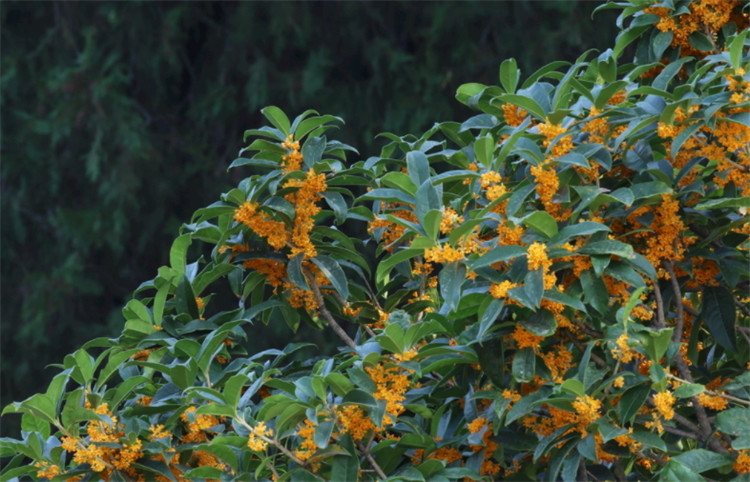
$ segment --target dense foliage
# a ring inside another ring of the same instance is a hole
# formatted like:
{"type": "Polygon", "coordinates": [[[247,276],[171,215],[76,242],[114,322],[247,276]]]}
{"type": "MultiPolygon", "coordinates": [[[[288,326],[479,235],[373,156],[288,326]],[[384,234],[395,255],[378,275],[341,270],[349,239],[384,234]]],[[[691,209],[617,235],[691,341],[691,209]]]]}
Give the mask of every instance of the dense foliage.
{"type": "Polygon", "coordinates": [[[118,339],[97,338],[66,357],[47,391],[7,406],[3,413],[22,413],[23,439],[3,438],[1,455],[13,457],[2,477],[181,480],[199,478],[235,480],[640,480],[739,480],[750,471],[750,313],[748,306],[750,229],[750,57],[747,6],[739,1],[712,0],[654,3],[634,0],[600,7],[620,10],[616,46],[598,55],[588,51],[573,63],[555,62],[523,78],[514,59],[501,63],[498,85],[466,84],[458,88],[457,99],[480,112],[462,122],[440,122],[419,136],[383,134],[388,142],[378,155],[359,161],[355,149],[329,137],[342,119],[307,111],[291,120],[276,106],[261,110],[271,125],[245,132],[246,145],[230,166],[249,175],[216,202],[195,212],[172,245],[167,266],[137,288],[123,311],[126,325],[118,339]],[[303,323],[335,332],[342,344],[335,356],[320,355],[315,346],[296,344],[252,354],[245,349],[246,329],[263,323],[297,327],[303,323]],[[622,52],[637,44],[632,62],[622,52]]]}
{"type": "MultiPolygon", "coordinates": [[[[457,86],[471,78],[490,83],[500,59],[515,55],[526,70],[559,58],[571,60],[586,47],[606,48],[615,36],[614,25],[599,13],[597,24],[587,21],[595,4],[552,2],[492,4],[470,3],[350,2],[22,2],[0,1],[0,75],[2,235],[0,266],[2,270],[1,352],[11,363],[1,371],[0,401],[5,404],[44,389],[55,372],[45,368],[93,336],[113,336],[120,332],[120,310],[134,287],[167,261],[168,248],[182,221],[241,179],[239,171],[226,176],[226,160],[240,148],[243,128],[261,123],[260,107],[273,103],[292,113],[320,107],[347,120],[339,138],[371,153],[377,131],[420,132],[437,120],[460,118],[467,108],[451,100],[457,86]],[[525,34],[529,24],[541,30],[534,37],[525,34]]],[[[254,347],[280,346],[290,334],[272,325],[252,341],[254,347]]],[[[13,433],[13,418],[0,428],[6,434],[13,433]]]]}

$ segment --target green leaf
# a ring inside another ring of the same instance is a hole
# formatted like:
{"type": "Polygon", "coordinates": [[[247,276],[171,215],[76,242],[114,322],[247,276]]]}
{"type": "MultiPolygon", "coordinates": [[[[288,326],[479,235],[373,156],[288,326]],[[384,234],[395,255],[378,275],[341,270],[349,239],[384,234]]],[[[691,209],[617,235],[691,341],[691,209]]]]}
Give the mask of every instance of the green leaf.
{"type": "Polygon", "coordinates": [[[177,287],[175,295],[175,302],[178,313],[188,313],[193,319],[197,319],[199,317],[199,313],[195,295],[190,282],[186,276],[182,276],[177,287]]]}
{"type": "Polygon", "coordinates": [[[418,219],[423,219],[430,210],[442,210],[443,206],[442,199],[442,185],[434,186],[429,179],[420,185],[417,191],[415,203],[415,213],[418,219]]]}
{"type": "Polygon", "coordinates": [[[304,290],[311,290],[302,271],[302,263],[304,256],[303,252],[296,256],[290,259],[287,265],[287,274],[290,280],[298,287],[304,290]]]}
{"type": "Polygon", "coordinates": [[[705,52],[709,52],[714,50],[715,48],[711,41],[704,33],[696,31],[689,35],[689,41],[690,45],[698,50],[705,52]]]}
{"type": "Polygon", "coordinates": [[[750,32],[748,29],[744,29],[732,39],[728,46],[730,60],[731,64],[734,69],[739,69],[742,65],[741,61],[742,57],[742,52],[746,38],[750,32]]]}
{"type": "Polygon", "coordinates": [[[630,258],[634,257],[634,252],[631,245],[615,240],[604,240],[589,243],[578,250],[579,253],[593,255],[614,255],[623,258],[630,258]]]}
{"type": "Polygon", "coordinates": [[[346,275],[337,262],[333,259],[327,256],[317,256],[311,260],[322,272],[329,280],[334,288],[344,300],[349,299],[349,289],[346,275]]]}
{"type": "Polygon", "coordinates": [[[476,139],[473,146],[476,159],[481,164],[488,167],[492,165],[492,161],[494,150],[496,146],[496,142],[492,136],[488,135],[476,139]]]}
{"type": "Polygon", "coordinates": [[[498,262],[516,258],[526,254],[526,248],[522,246],[509,245],[507,246],[498,246],[488,251],[474,261],[468,263],[470,269],[474,270],[491,265],[498,262]]]}
{"type": "Polygon", "coordinates": [[[545,211],[537,211],[524,218],[521,223],[534,229],[548,238],[555,236],[558,232],[557,222],[550,214],[545,211]]]}
{"type": "Polygon", "coordinates": [[[520,322],[525,329],[535,335],[545,337],[552,335],[555,331],[557,327],[557,323],[553,314],[549,311],[545,309],[542,309],[535,312],[526,319],[522,319],[520,322]]]}
{"type": "Polygon", "coordinates": [[[500,96],[500,100],[505,103],[509,103],[520,107],[543,121],[546,121],[547,114],[541,106],[533,99],[524,95],[510,94],[505,94],[500,96]]]}
{"type": "Polygon", "coordinates": [[[286,137],[291,133],[291,127],[289,119],[283,111],[277,107],[273,106],[269,106],[261,109],[261,112],[271,123],[275,127],[281,131],[286,137]]]}
{"type": "Polygon", "coordinates": [[[717,414],[717,430],[730,435],[745,435],[750,434],[750,408],[730,408],[730,409],[722,411],[717,414]]]}
{"type": "Polygon", "coordinates": [[[458,305],[462,292],[461,288],[466,278],[466,268],[463,263],[455,262],[445,264],[439,275],[440,292],[444,302],[444,308],[447,313],[453,311],[458,305]]]}
{"type": "Polygon", "coordinates": [[[513,358],[512,367],[512,373],[515,380],[520,383],[528,383],[533,379],[535,372],[536,356],[532,348],[528,347],[517,351],[513,358]]]}
{"type": "Polygon", "coordinates": [[[430,179],[430,166],[426,155],[420,151],[411,151],[406,154],[406,160],[408,176],[413,182],[415,186],[421,186],[426,181],[430,179]]]}
{"type": "Polygon", "coordinates": [[[668,461],[659,473],[658,480],[666,482],[683,482],[687,481],[696,482],[701,482],[706,480],[696,472],[677,461],[672,459],[668,461]]]}
{"type": "Polygon", "coordinates": [[[542,269],[530,270],[525,276],[523,288],[527,298],[531,304],[531,308],[535,309],[540,307],[541,301],[544,294],[544,275],[542,269]]]}
{"type": "Polygon", "coordinates": [[[437,241],[438,236],[440,232],[440,226],[442,218],[443,213],[439,210],[429,210],[425,215],[420,221],[423,228],[427,237],[433,240],[433,241],[437,241]]]}
{"type": "Polygon", "coordinates": [[[731,293],[725,287],[708,287],[703,292],[703,301],[701,309],[701,316],[707,328],[716,341],[723,347],[731,352],[736,352],[736,336],[735,329],[736,311],[734,305],[734,299],[731,293]]]}
{"type": "Polygon", "coordinates": [[[319,448],[324,449],[328,446],[331,436],[333,429],[335,425],[333,420],[324,420],[318,424],[315,430],[314,435],[314,441],[319,448]]]}
{"type": "Polygon", "coordinates": [[[609,227],[603,224],[591,221],[582,222],[566,226],[550,239],[549,245],[553,246],[562,244],[575,237],[580,236],[584,236],[604,231],[610,231],[609,227]]]}
{"type": "Polygon", "coordinates": [[[677,398],[690,398],[696,396],[701,393],[705,392],[705,386],[701,384],[690,383],[681,385],[675,389],[673,394],[677,398]]]}
{"type": "Polygon", "coordinates": [[[702,210],[725,208],[750,208],[750,197],[739,197],[735,198],[728,198],[710,199],[699,203],[695,205],[695,209],[702,210]]]}
{"type": "Polygon", "coordinates": [[[618,405],[619,418],[622,424],[629,423],[644,404],[650,392],[650,386],[643,384],[639,384],[625,391],[618,405]]]}
{"type": "Polygon", "coordinates": [[[192,239],[190,235],[181,235],[176,238],[171,247],[169,256],[170,260],[170,265],[179,275],[183,275],[185,273],[187,250],[191,243],[192,239]]]}
{"type": "Polygon", "coordinates": [[[520,71],[517,66],[517,62],[514,58],[510,58],[503,61],[500,66],[499,79],[501,84],[507,93],[515,93],[520,77],[520,71]]]}
{"type": "Polygon", "coordinates": [[[638,442],[639,442],[648,447],[663,451],[667,451],[667,447],[664,441],[657,434],[649,432],[637,431],[631,434],[631,438],[638,442]]]}
{"type": "Polygon", "coordinates": [[[686,466],[695,472],[700,473],[732,464],[732,459],[727,455],[714,452],[704,449],[693,449],[672,457],[671,460],[675,460],[686,466]]]}

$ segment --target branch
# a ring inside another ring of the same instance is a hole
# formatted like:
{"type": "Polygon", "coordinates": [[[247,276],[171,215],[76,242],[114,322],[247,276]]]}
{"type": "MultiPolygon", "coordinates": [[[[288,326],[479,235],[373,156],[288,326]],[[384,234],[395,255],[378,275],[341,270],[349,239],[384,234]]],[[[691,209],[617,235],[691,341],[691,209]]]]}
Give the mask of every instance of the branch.
{"type": "Polygon", "coordinates": [[[684,324],[684,312],[682,299],[682,295],[679,284],[674,269],[674,265],[672,260],[666,260],[664,264],[670,276],[670,281],[675,298],[677,313],[677,321],[672,339],[673,342],[678,343],[682,342],[682,335],[684,324]]]}
{"type": "Polygon", "coordinates": [[[654,289],[654,293],[657,305],[657,322],[654,328],[657,329],[663,329],[666,325],[665,320],[663,299],[662,298],[657,278],[653,283],[654,289]]]}
{"type": "Polygon", "coordinates": [[[336,334],[352,349],[356,349],[357,345],[341,327],[335,320],[331,314],[326,308],[324,299],[319,287],[307,269],[304,270],[304,275],[311,288],[321,314],[326,321],[336,334]]]}
{"type": "Polygon", "coordinates": [[[358,447],[361,453],[363,453],[365,457],[371,465],[375,471],[381,479],[387,479],[388,477],[372,456],[369,450],[363,445],[361,441],[356,441],[358,447]]]}

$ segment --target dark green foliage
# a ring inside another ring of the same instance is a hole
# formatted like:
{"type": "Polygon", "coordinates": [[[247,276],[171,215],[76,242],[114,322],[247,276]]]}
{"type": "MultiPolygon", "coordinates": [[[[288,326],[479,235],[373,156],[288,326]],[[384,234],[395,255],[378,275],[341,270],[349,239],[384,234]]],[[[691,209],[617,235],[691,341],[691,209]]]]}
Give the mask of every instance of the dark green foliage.
{"type": "MultiPolygon", "coordinates": [[[[585,48],[610,45],[616,31],[609,11],[598,15],[596,23],[588,21],[595,3],[560,2],[392,3],[222,3],[90,2],[72,3],[2,2],[0,8],[2,23],[1,83],[2,133],[2,405],[41,390],[51,375],[42,368],[94,336],[113,336],[121,331],[119,312],[133,286],[153,277],[157,266],[168,263],[165,253],[180,224],[196,209],[214,199],[227,187],[226,160],[237,156],[243,127],[261,124],[260,107],[274,103],[290,113],[311,107],[343,117],[350,122],[336,137],[373,153],[374,133],[384,130],[401,134],[425,130],[435,120],[466,117],[467,109],[451,99],[458,85],[470,81],[490,83],[496,79],[499,59],[514,56],[527,73],[554,59],[572,60],[585,48]]],[[[279,330],[260,337],[272,341],[286,335],[279,330]]],[[[320,334],[307,334],[307,341],[326,342],[320,334]]]]}

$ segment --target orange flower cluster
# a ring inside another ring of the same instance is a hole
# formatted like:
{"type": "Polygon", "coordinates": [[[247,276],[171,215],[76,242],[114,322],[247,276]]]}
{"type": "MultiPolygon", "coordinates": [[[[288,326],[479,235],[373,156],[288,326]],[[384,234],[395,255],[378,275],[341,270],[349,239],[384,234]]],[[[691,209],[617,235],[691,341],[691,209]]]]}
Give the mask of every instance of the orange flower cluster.
{"type": "Polygon", "coordinates": [[[601,416],[601,401],[585,394],[583,397],[577,397],[575,401],[572,404],[577,415],[576,420],[576,430],[580,432],[582,437],[585,437],[587,433],[587,427],[601,416]]]}
{"type": "Polygon", "coordinates": [[[314,216],[320,212],[321,208],[316,204],[322,197],[321,193],[325,191],[327,187],[324,173],[316,174],[311,168],[304,179],[293,179],[285,182],[283,188],[296,187],[300,189],[283,197],[294,205],[295,216],[291,239],[292,244],[291,251],[288,256],[292,258],[302,253],[305,259],[317,256],[317,251],[310,238],[310,234],[314,225],[314,216]]]}
{"type": "Polygon", "coordinates": [[[740,474],[745,474],[750,473],[750,453],[746,450],[742,450],[737,457],[733,465],[733,469],[740,474]]]}
{"type": "Polygon", "coordinates": [[[719,411],[724,410],[728,407],[728,400],[724,397],[719,394],[713,395],[703,392],[696,397],[700,405],[710,409],[719,411]]]}
{"type": "Polygon", "coordinates": [[[249,435],[247,445],[251,450],[258,451],[263,451],[268,447],[268,442],[264,438],[273,436],[273,429],[267,427],[263,421],[257,423],[249,435]]]}
{"type": "Polygon", "coordinates": [[[492,296],[499,299],[505,299],[509,290],[515,287],[521,286],[520,284],[511,282],[506,280],[498,284],[494,283],[491,284],[489,291],[492,296]]]}
{"type": "Polygon", "coordinates": [[[269,284],[274,288],[274,292],[276,292],[277,288],[284,284],[286,277],[286,263],[280,260],[263,258],[252,258],[244,261],[243,265],[245,268],[252,269],[259,272],[265,276],[269,284]]]}
{"type": "Polygon", "coordinates": [[[539,345],[544,338],[533,334],[528,331],[519,324],[515,328],[515,329],[511,336],[516,343],[516,346],[520,349],[530,347],[534,349],[535,351],[539,349],[539,345]]]}
{"type": "Polygon", "coordinates": [[[697,0],[689,4],[690,13],[685,13],[674,16],[669,8],[663,7],[650,7],[645,9],[644,13],[656,14],[660,19],[656,25],[657,29],[663,32],[671,32],[673,36],[671,46],[675,48],[680,48],[680,57],[693,56],[699,58],[705,57],[709,52],[696,49],[689,41],[690,35],[696,32],[703,32],[711,35],[720,31],[722,27],[731,21],[736,22],[739,29],[747,27],[747,19],[740,14],[741,1],[737,0],[697,0]]]}
{"type": "Polygon", "coordinates": [[[464,218],[460,215],[453,209],[449,207],[443,208],[443,213],[440,224],[440,232],[444,234],[448,233],[452,231],[456,225],[459,225],[464,222],[464,218]]]}
{"type": "Polygon", "coordinates": [[[462,247],[455,248],[446,243],[425,250],[424,257],[426,261],[434,263],[448,263],[458,261],[463,259],[466,253],[462,247]]]}
{"type": "Polygon", "coordinates": [[[540,356],[549,370],[553,381],[556,383],[562,383],[564,380],[563,376],[573,365],[573,353],[563,345],[556,345],[553,350],[541,355],[540,356]]]}
{"type": "Polygon", "coordinates": [[[485,429],[482,439],[482,445],[476,445],[470,444],[470,446],[475,453],[484,449],[484,459],[480,468],[480,475],[493,476],[499,474],[501,470],[501,466],[492,460],[493,455],[499,447],[498,443],[492,440],[493,430],[492,424],[484,417],[479,417],[468,423],[467,427],[470,433],[476,433],[485,429]]]}
{"type": "Polygon", "coordinates": [[[103,420],[89,422],[86,428],[88,440],[79,439],[67,436],[62,438],[62,447],[68,452],[72,452],[74,462],[81,464],[89,464],[92,471],[96,472],[104,480],[109,480],[114,470],[121,471],[134,478],[138,475],[132,464],[143,456],[141,439],[131,443],[122,443],[120,439],[126,435],[122,424],[118,424],[118,417],[111,414],[107,403],[98,406],[94,412],[107,418],[103,420]]]}
{"type": "Polygon", "coordinates": [[[300,170],[303,161],[303,157],[300,151],[300,146],[299,141],[294,141],[291,133],[281,144],[281,148],[289,149],[291,152],[281,157],[284,164],[282,170],[286,172],[291,172],[300,170]]]}
{"type": "Polygon", "coordinates": [[[266,238],[269,245],[276,250],[281,250],[287,243],[289,239],[285,223],[273,219],[267,214],[259,209],[259,205],[252,201],[248,200],[235,211],[234,220],[245,225],[258,235],[266,238]]]}
{"type": "Polygon", "coordinates": [[[44,478],[51,479],[55,477],[60,474],[61,470],[59,466],[50,463],[45,461],[46,462],[38,462],[33,465],[39,469],[36,475],[39,478],[44,478]]]}
{"type": "Polygon", "coordinates": [[[559,178],[555,169],[550,161],[530,167],[530,172],[534,178],[537,184],[535,189],[544,208],[552,217],[559,221],[564,221],[568,219],[571,214],[570,210],[563,211],[561,206],[553,200],[560,186],[559,178]]]}
{"type": "Polygon", "coordinates": [[[638,358],[642,358],[642,355],[630,347],[628,334],[622,333],[616,341],[616,348],[611,349],[612,356],[623,363],[628,363],[638,358]]]}
{"type": "Polygon", "coordinates": [[[376,385],[376,390],[373,395],[375,399],[386,401],[386,415],[383,420],[384,425],[388,425],[394,423],[397,416],[404,412],[404,408],[402,403],[405,399],[404,394],[412,384],[406,371],[396,366],[387,366],[383,361],[374,367],[364,368],[376,385]]]}
{"type": "Polygon", "coordinates": [[[548,122],[538,124],[538,132],[546,138],[542,142],[544,147],[549,148],[551,145],[550,155],[554,158],[561,157],[569,152],[573,149],[572,134],[561,136],[567,132],[567,129],[559,125],[556,125],[548,122]],[[553,141],[558,138],[557,142],[553,145],[553,141]]]}
{"type": "Polygon", "coordinates": [[[503,111],[504,119],[507,125],[515,127],[520,125],[528,115],[527,111],[509,103],[505,103],[501,107],[503,111]]]}
{"type": "Polygon", "coordinates": [[[669,390],[657,393],[653,397],[654,405],[661,416],[666,420],[671,420],[674,416],[675,412],[673,406],[676,400],[675,398],[669,390]]]}
{"type": "Polygon", "coordinates": [[[297,434],[302,440],[298,448],[294,453],[296,457],[303,461],[308,460],[314,454],[317,449],[317,445],[314,441],[315,427],[316,427],[315,423],[305,417],[302,423],[298,425],[298,430],[297,434]]]}
{"type": "Polygon", "coordinates": [[[350,433],[354,440],[362,440],[369,431],[374,431],[376,428],[369,416],[365,413],[363,409],[357,405],[347,405],[337,410],[338,418],[343,428],[343,433],[350,433]]]}
{"type": "MultiPolygon", "coordinates": [[[[404,226],[383,218],[376,218],[368,223],[368,232],[372,233],[377,229],[383,229],[381,236],[385,250],[391,252],[394,248],[394,243],[407,231],[404,226]]],[[[410,210],[403,209],[399,210],[394,210],[388,213],[393,216],[414,223],[418,222],[414,213],[410,210]]],[[[392,205],[391,209],[396,206],[392,205]]]]}

